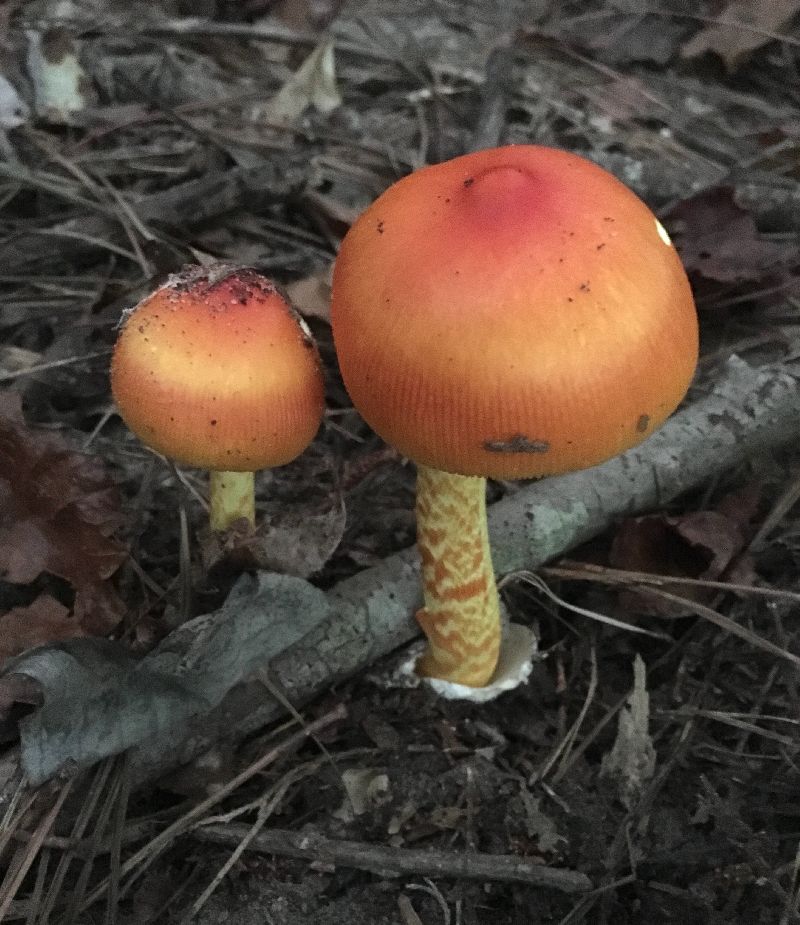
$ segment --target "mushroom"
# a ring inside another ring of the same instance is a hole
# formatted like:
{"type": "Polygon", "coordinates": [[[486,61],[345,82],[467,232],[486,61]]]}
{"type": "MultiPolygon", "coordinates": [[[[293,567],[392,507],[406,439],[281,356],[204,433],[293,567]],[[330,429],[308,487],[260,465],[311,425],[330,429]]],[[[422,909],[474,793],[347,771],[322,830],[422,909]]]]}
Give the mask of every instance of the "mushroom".
{"type": "Polygon", "coordinates": [[[664,228],[643,202],[612,175],[577,155],[538,146],[508,146],[474,153],[422,169],[395,183],[361,214],[344,239],[334,270],[331,315],[335,345],[345,385],[356,408],[379,435],[417,463],[417,533],[422,565],[424,606],[416,616],[430,643],[416,670],[419,675],[480,688],[493,679],[501,643],[500,607],[490,555],[485,506],[485,479],[534,478],[589,468],[639,443],[659,427],[680,402],[693,376],[698,354],[698,322],[686,274],[664,228]]]}
{"type": "Polygon", "coordinates": [[[187,267],[124,315],[111,366],[111,386],[119,411],[129,428],[147,445],[182,464],[210,469],[210,520],[212,529],[222,531],[241,518],[254,525],[254,471],[282,465],[297,457],[313,439],[322,417],[324,397],[320,358],[308,328],[270,281],[252,269],[221,265],[208,268],[187,267]]]}

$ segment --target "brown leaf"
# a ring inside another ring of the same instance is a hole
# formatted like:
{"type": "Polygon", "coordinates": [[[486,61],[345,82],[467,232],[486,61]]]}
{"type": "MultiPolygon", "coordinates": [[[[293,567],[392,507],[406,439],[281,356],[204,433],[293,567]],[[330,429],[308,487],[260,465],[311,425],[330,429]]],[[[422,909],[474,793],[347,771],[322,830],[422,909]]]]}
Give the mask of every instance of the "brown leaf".
{"type": "Polygon", "coordinates": [[[629,570],[684,577],[718,579],[743,547],[745,540],[739,525],[719,511],[699,511],[677,516],[653,515],[630,519],[623,523],[615,536],[610,557],[611,564],[615,567],[629,570]]]}
{"type": "Polygon", "coordinates": [[[732,187],[720,186],[702,192],[681,202],[670,211],[666,220],[687,271],[709,280],[723,283],[744,282],[761,282],[771,274],[780,270],[791,257],[791,250],[784,245],[763,239],[751,214],[736,203],[732,187]]]}
{"type": "Polygon", "coordinates": [[[681,539],[675,528],[675,518],[669,518],[663,515],[652,515],[636,518],[630,518],[621,523],[614,537],[609,557],[609,564],[616,568],[632,571],[674,576],[698,578],[708,566],[708,557],[681,539]]]}
{"type": "Polygon", "coordinates": [[[87,633],[91,635],[106,636],[122,621],[126,611],[124,603],[111,583],[103,580],[77,589],[73,606],[73,615],[87,633]]]}
{"type": "Polygon", "coordinates": [[[26,607],[17,607],[8,611],[0,617],[0,664],[9,658],[26,650],[49,642],[87,635],[77,618],[71,614],[68,608],[47,594],[42,594],[26,607]]]}
{"type": "Polygon", "coordinates": [[[27,427],[22,416],[19,396],[13,393],[0,393],[0,572],[5,580],[15,583],[30,583],[44,572],[63,578],[79,589],[94,585],[110,577],[124,560],[126,550],[112,536],[122,522],[115,489],[99,461],[93,457],[72,451],[59,437],[35,431],[27,427]]]}
{"type": "Polygon", "coordinates": [[[717,22],[710,23],[685,43],[681,49],[681,57],[691,58],[712,51],[721,57],[729,71],[735,69],[754,51],[775,38],[777,33],[787,26],[800,9],[800,0],[731,0],[725,6],[717,22]]]}
{"type": "MultiPolygon", "coordinates": [[[[697,579],[718,580],[735,566],[737,580],[750,574],[749,566],[737,558],[746,544],[741,522],[718,510],[692,512],[678,516],[654,515],[628,519],[621,524],[614,538],[608,561],[613,567],[631,571],[697,579]]],[[[673,607],[635,592],[623,592],[621,597],[630,608],[645,613],[673,611],[673,607]]],[[[702,602],[714,594],[701,587],[685,587],[680,593],[689,599],[702,602]]]]}

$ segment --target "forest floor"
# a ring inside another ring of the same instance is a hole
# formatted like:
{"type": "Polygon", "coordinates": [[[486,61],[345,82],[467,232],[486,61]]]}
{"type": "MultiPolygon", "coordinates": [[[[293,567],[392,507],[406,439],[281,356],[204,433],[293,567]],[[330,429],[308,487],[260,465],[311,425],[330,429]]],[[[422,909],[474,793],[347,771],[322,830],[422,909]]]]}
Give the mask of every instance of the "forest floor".
{"type": "MultiPolygon", "coordinates": [[[[612,171],[651,205],[675,240],[695,290],[703,354],[689,401],[713,389],[731,356],[795,379],[800,373],[800,0],[513,2],[478,0],[126,0],[9,0],[0,7],[0,386],[0,658],[97,636],[139,658],[224,601],[238,574],[205,535],[204,473],[176,469],[137,441],[114,412],[107,369],[121,314],[184,264],[218,260],[253,266],[284,285],[315,333],[326,372],[328,411],[317,439],[303,458],[258,478],[258,512],[273,570],[299,576],[324,592],[414,544],[414,468],[383,444],[354,413],[337,372],[328,317],[330,268],[340,239],[359,212],[393,181],[413,169],[483,147],[526,141],[569,149],[612,171]]],[[[244,724],[181,766],[137,782],[111,746],[114,720],[96,736],[98,765],[69,768],[34,787],[18,735],[42,704],[42,691],[25,672],[0,676],[0,920],[45,923],[268,923],[272,925],[531,925],[537,923],[784,925],[800,922],[800,456],[796,427],[667,503],[616,521],[543,572],[553,597],[530,584],[511,582],[503,593],[513,620],[536,628],[541,656],[528,683],[486,705],[443,701],[427,690],[388,685],[393,656],[336,678],[277,725],[244,724]],[[594,620],[592,612],[658,631],[657,639],[594,620]],[[669,602],[647,583],[651,575],[673,576],[669,602]],[[641,575],[633,590],[618,585],[631,572],[641,575]]],[[[492,482],[489,502],[513,497],[514,486],[492,482]]],[[[266,679],[263,697],[283,696],[266,679]]]]}

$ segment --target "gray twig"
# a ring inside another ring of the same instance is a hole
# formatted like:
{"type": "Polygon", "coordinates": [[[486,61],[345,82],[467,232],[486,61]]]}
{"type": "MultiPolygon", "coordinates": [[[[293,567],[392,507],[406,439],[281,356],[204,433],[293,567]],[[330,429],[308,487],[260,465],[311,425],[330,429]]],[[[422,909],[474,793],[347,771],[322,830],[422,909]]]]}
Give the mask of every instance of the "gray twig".
{"type": "MultiPolygon", "coordinates": [[[[250,842],[246,850],[267,854],[273,854],[371,871],[383,875],[418,875],[496,882],[515,882],[537,887],[556,889],[566,893],[580,893],[592,889],[592,883],[585,874],[567,869],[549,867],[531,859],[509,855],[395,848],[348,840],[332,839],[317,833],[269,829],[258,833],[250,842]]],[[[245,824],[206,825],[194,831],[193,836],[209,842],[234,848],[249,834],[251,827],[245,824]]]]}

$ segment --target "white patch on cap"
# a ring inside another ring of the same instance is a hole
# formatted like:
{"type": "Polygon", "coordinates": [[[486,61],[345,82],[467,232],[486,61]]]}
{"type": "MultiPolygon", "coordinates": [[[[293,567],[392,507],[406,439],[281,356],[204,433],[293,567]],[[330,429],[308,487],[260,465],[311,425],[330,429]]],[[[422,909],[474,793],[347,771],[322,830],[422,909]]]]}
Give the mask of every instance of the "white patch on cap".
{"type": "Polygon", "coordinates": [[[655,221],[656,227],[657,232],[662,241],[668,246],[672,246],[672,242],[666,230],[657,218],[655,221]]]}

